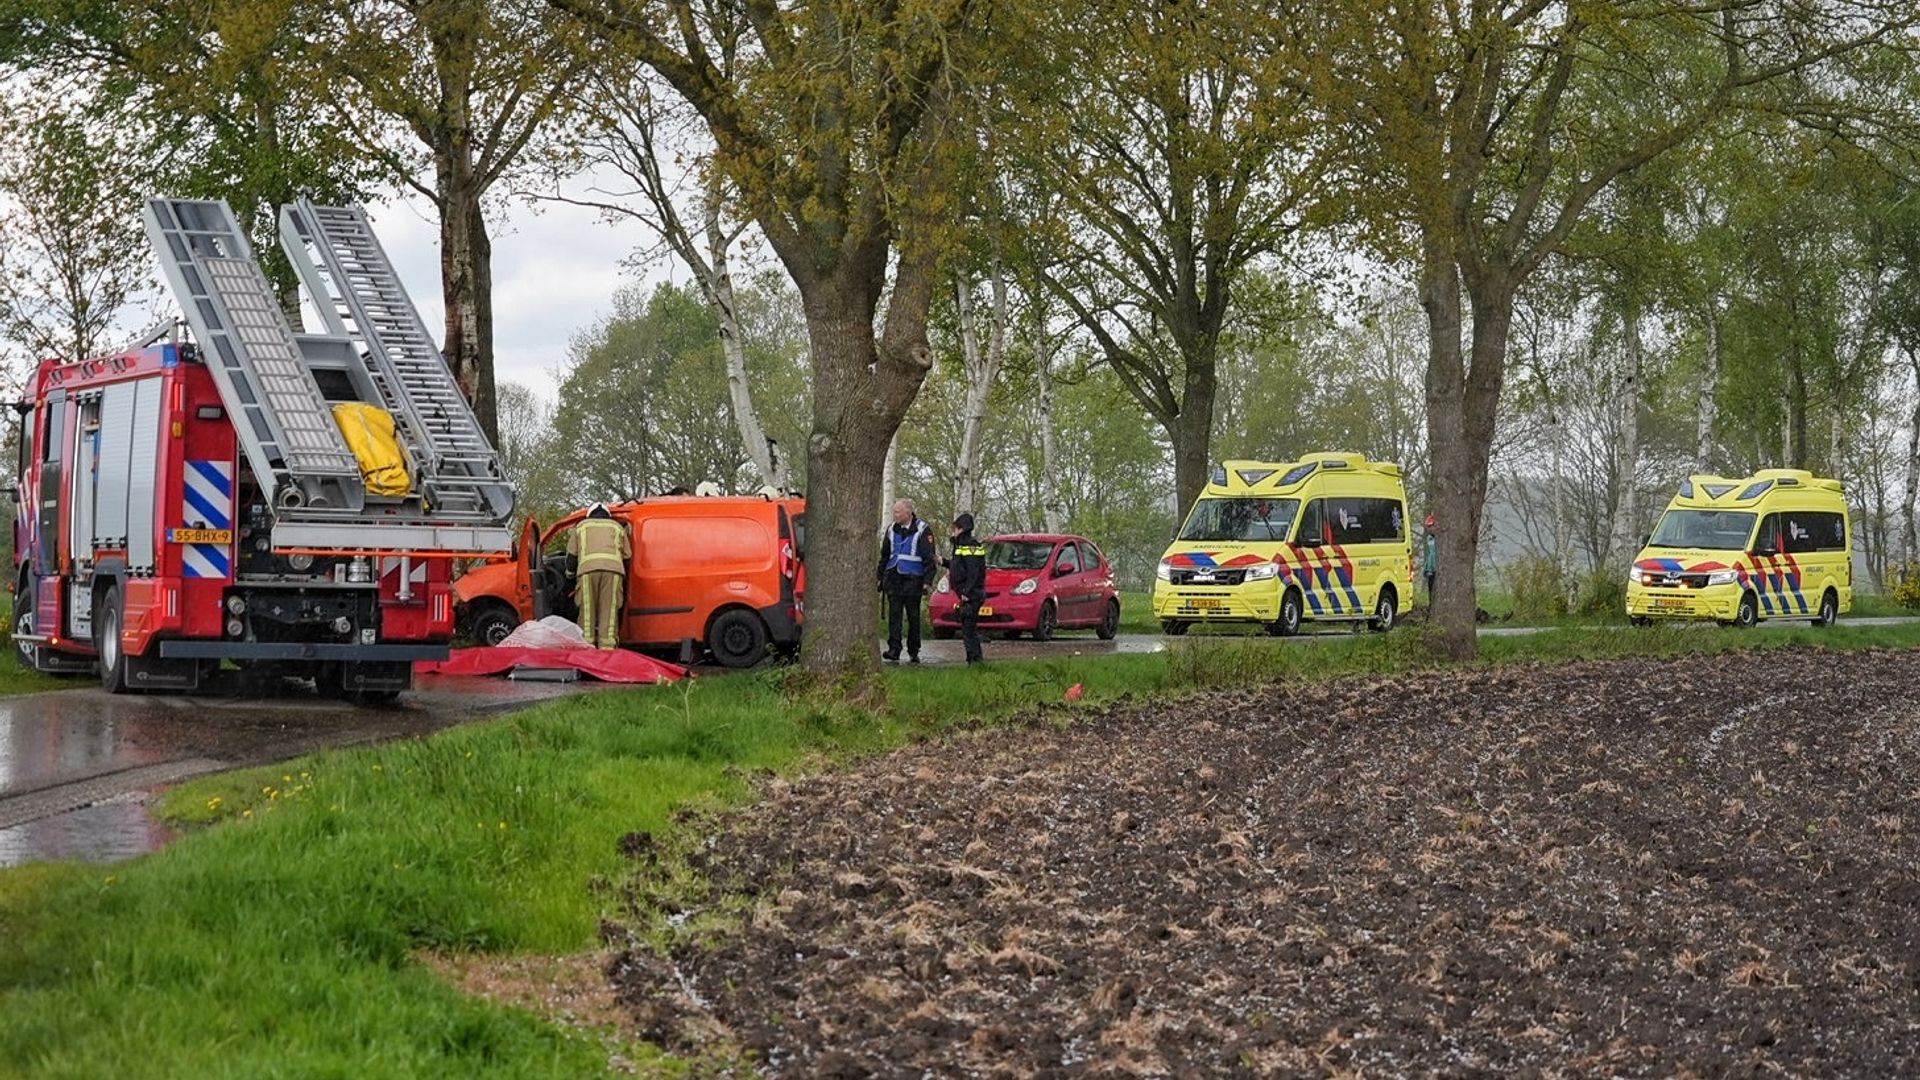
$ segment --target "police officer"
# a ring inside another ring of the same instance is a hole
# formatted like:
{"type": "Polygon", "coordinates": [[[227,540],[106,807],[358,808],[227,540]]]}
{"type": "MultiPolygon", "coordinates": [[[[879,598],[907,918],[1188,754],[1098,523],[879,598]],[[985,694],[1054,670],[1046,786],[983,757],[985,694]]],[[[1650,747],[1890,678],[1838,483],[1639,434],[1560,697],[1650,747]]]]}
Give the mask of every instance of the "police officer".
{"type": "Polygon", "coordinates": [[[624,595],[624,578],[632,554],[631,541],[626,528],[613,518],[605,504],[597,502],[568,538],[567,552],[576,559],[576,596],[581,626],[587,644],[609,651],[618,646],[618,615],[624,595]]]}
{"type": "Polygon", "coordinates": [[[961,512],[952,523],[952,556],[949,562],[949,586],[958,599],[956,611],[961,623],[967,664],[982,663],[983,655],[978,626],[979,613],[986,596],[986,548],[977,542],[973,534],[975,523],[971,512],[961,512]]]}
{"type": "Polygon", "coordinates": [[[918,518],[910,501],[902,498],[892,505],[894,524],[887,530],[877,572],[877,589],[887,596],[889,633],[888,648],[882,659],[897,663],[901,655],[903,619],[906,624],[906,648],[911,663],[918,664],[921,642],[921,601],[931,590],[933,578],[938,568],[935,542],[926,524],[918,518]]]}

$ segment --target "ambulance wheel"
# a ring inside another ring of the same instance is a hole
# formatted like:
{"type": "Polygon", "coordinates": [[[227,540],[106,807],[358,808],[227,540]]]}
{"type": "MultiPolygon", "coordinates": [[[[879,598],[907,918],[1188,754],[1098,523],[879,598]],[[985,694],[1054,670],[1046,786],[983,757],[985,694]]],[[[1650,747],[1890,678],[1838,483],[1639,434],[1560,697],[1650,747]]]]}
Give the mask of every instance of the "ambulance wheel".
{"type": "Polygon", "coordinates": [[[496,600],[488,600],[476,605],[470,618],[469,631],[475,642],[484,646],[496,646],[502,643],[520,623],[519,615],[511,606],[496,600]]]}
{"type": "Polygon", "coordinates": [[[118,587],[114,586],[107,589],[102,595],[93,615],[92,625],[98,653],[98,668],[102,685],[109,693],[118,694],[128,692],[127,665],[121,636],[122,622],[122,603],[118,587]]]}
{"type": "Polygon", "coordinates": [[[1751,628],[1759,622],[1758,601],[1756,595],[1751,592],[1745,592],[1742,597],[1734,619],[1723,625],[1742,628],[1751,628]]]}
{"type": "Polygon", "coordinates": [[[1278,618],[1268,626],[1269,635],[1277,637],[1290,637],[1299,633],[1303,616],[1301,595],[1297,589],[1289,588],[1284,594],[1278,618]]]}
{"type": "Polygon", "coordinates": [[[1629,618],[1630,625],[1640,628],[1646,628],[1652,626],[1652,621],[1650,617],[1644,616],[1633,616],[1629,618]]]}
{"type": "Polygon", "coordinates": [[[766,626],[756,613],[740,608],[734,608],[722,612],[714,620],[708,629],[707,642],[715,660],[723,667],[738,669],[751,667],[766,656],[769,636],[766,626]]]}
{"type": "Polygon", "coordinates": [[[1044,642],[1052,640],[1057,626],[1057,614],[1053,602],[1049,601],[1043,604],[1031,637],[1037,642],[1044,642]]]}
{"type": "Polygon", "coordinates": [[[1369,628],[1375,632],[1385,633],[1393,629],[1397,622],[1397,596],[1391,587],[1382,587],[1376,605],[1375,615],[1369,622],[1369,628]]]}
{"type": "Polygon", "coordinates": [[[1120,618],[1120,606],[1118,600],[1110,599],[1107,603],[1100,623],[1096,629],[1096,635],[1099,640],[1108,641],[1113,640],[1118,634],[1120,618]]]}
{"type": "Polygon", "coordinates": [[[1837,622],[1838,614],[1838,605],[1837,594],[1830,588],[1824,593],[1816,616],[1811,622],[1813,626],[1821,628],[1831,627],[1837,622]]]}
{"type": "Polygon", "coordinates": [[[1183,636],[1188,632],[1189,624],[1183,621],[1174,619],[1162,619],[1161,624],[1162,633],[1167,636],[1176,637],[1183,636]]]}

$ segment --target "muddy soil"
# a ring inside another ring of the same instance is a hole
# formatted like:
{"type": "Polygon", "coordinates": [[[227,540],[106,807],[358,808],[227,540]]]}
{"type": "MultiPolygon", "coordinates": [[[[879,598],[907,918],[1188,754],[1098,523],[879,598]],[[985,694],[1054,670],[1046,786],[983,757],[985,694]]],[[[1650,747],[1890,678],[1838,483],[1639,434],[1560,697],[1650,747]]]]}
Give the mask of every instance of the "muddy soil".
{"type": "Polygon", "coordinates": [[[642,1031],[681,1050],[733,1043],[769,1075],[820,1077],[1264,1076],[1334,1074],[1488,1076],[1920,1076],[1920,653],[1800,653],[1517,669],[1208,695],[1169,707],[1119,707],[1062,728],[1041,723],[910,748],[850,772],[769,785],[760,805],[726,819],[699,861],[719,887],[713,905],[746,905],[746,916],[716,941],[688,941],[665,955],[633,948],[608,969],[642,1031]]]}

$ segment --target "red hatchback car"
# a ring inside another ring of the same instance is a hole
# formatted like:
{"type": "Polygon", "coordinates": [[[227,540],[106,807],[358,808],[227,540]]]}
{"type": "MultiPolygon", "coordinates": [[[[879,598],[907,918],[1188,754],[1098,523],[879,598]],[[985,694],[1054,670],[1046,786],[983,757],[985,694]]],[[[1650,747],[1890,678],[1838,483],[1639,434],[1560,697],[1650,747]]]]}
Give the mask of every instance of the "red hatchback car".
{"type": "MultiPolygon", "coordinates": [[[[1057,629],[1092,628],[1102,640],[1112,639],[1118,632],[1121,605],[1109,562],[1097,546],[1083,537],[1053,534],[1010,534],[992,537],[987,543],[987,587],[979,621],[982,631],[1000,632],[1010,637],[1029,632],[1037,640],[1049,640],[1057,629]]],[[[954,637],[961,627],[955,610],[958,600],[944,575],[929,603],[935,637],[954,637]]]]}

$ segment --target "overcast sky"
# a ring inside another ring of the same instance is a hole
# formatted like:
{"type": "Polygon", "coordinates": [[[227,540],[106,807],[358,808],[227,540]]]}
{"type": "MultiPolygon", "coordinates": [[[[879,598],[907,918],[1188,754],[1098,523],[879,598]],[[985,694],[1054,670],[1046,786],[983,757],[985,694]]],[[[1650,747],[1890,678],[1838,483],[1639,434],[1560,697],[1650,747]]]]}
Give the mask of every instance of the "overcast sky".
{"type": "MultiPolygon", "coordinates": [[[[644,239],[636,225],[609,225],[595,211],[551,203],[535,209],[516,202],[506,213],[497,213],[488,221],[493,239],[493,298],[497,381],[525,383],[550,400],[557,395],[557,374],[565,364],[570,336],[610,310],[613,293],[631,277],[623,261],[644,239]]],[[[436,342],[443,337],[443,309],[440,282],[438,227],[431,206],[418,197],[368,206],[376,230],[436,342]]]]}

